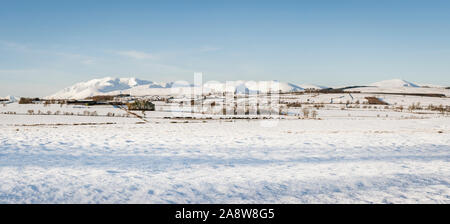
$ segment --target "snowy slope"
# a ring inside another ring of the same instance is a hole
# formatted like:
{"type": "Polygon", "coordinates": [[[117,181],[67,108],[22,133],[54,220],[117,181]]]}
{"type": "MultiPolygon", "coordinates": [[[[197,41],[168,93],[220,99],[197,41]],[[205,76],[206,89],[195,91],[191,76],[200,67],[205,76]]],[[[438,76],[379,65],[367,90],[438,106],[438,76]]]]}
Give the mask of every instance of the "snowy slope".
{"type": "Polygon", "coordinates": [[[392,80],[386,80],[370,84],[366,87],[348,89],[345,91],[358,91],[362,93],[395,93],[416,94],[443,94],[450,97],[450,90],[440,87],[432,86],[422,87],[422,85],[399,79],[394,79],[392,80]]]}
{"type": "Polygon", "coordinates": [[[301,91],[304,89],[294,84],[284,82],[274,81],[247,81],[239,80],[237,81],[228,81],[224,83],[215,82],[211,82],[205,83],[203,87],[206,91],[217,92],[236,92],[241,93],[250,92],[248,93],[257,92],[274,92],[279,91],[286,92],[301,91]]]}
{"type": "Polygon", "coordinates": [[[320,85],[310,84],[301,84],[298,86],[304,89],[313,89],[317,90],[330,88],[325,86],[320,85]]]}
{"type": "MultiPolygon", "coordinates": [[[[160,83],[132,78],[116,78],[106,77],[108,78],[95,79],[85,82],[78,83],[70,87],[64,89],[46,98],[51,99],[83,99],[87,97],[98,95],[106,95],[129,94],[135,96],[160,95],[183,95],[202,92],[207,93],[235,92],[239,93],[276,92],[280,91],[284,93],[302,91],[306,89],[326,89],[326,86],[309,84],[295,85],[291,83],[275,81],[246,81],[242,80],[221,82],[211,81],[204,83],[203,86],[194,86],[188,83],[184,83],[180,84],[172,82],[166,83],[160,83]]],[[[400,79],[393,79],[373,83],[365,87],[353,88],[348,91],[375,92],[398,93],[438,93],[450,95],[450,91],[443,88],[437,88],[433,86],[426,88],[414,83],[400,79]]]]}
{"type": "Polygon", "coordinates": [[[400,79],[394,79],[390,80],[386,80],[378,82],[373,83],[368,86],[385,87],[383,88],[390,87],[420,87],[420,86],[414,83],[410,82],[400,79]]]}
{"type": "MultiPolygon", "coordinates": [[[[276,127],[266,128],[260,126],[258,121],[190,123],[150,123],[137,125],[129,122],[106,125],[19,126],[25,123],[41,123],[43,116],[6,115],[0,114],[0,203],[450,203],[450,123],[448,117],[418,120],[408,119],[370,119],[280,120],[276,127]],[[14,120],[18,126],[1,124],[14,120]]],[[[83,122],[89,118],[93,122],[105,122],[104,119],[120,119],[103,117],[84,117],[79,121],[72,120],[72,116],[65,116],[67,123],[83,122]]]]}
{"type": "Polygon", "coordinates": [[[363,87],[359,88],[354,88],[346,90],[347,91],[358,91],[362,93],[397,93],[418,94],[443,94],[447,96],[448,98],[450,95],[450,89],[438,88],[432,88],[434,87],[427,88],[405,87],[363,87]]]}
{"type": "Polygon", "coordinates": [[[3,99],[1,100],[5,99],[9,102],[14,102],[18,101],[18,98],[13,96],[7,95],[9,96],[4,97],[0,97],[0,99],[3,99]]]}
{"type": "Polygon", "coordinates": [[[447,86],[432,84],[428,84],[430,83],[424,84],[420,83],[419,85],[424,88],[446,88],[447,86]]]}
{"type": "Polygon", "coordinates": [[[281,90],[283,92],[301,91],[303,88],[290,83],[274,81],[234,81],[222,83],[214,82],[208,82],[203,85],[203,89],[199,87],[191,87],[191,85],[177,85],[172,82],[168,83],[158,83],[150,81],[141,80],[134,78],[116,78],[106,77],[108,78],[96,79],[85,82],[78,83],[70,87],[64,89],[46,98],[51,99],[84,99],[84,98],[96,95],[104,95],[129,94],[138,96],[149,95],[165,95],[177,93],[184,94],[191,93],[191,90],[201,90],[205,92],[237,92],[241,93],[250,92],[260,92],[277,91],[281,90]]]}
{"type": "Polygon", "coordinates": [[[52,99],[81,99],[92,96],[97,95],[106,95],[111,92],[119,93],[122,91],[128,90],[138,86],[146,85],[152,88],[166,88],[171,86],[171,83],[157,83],[149,81],[142,80],[134,78],[115,78],[108,77],[100,79],[95,79],[85,82],[78,83],[70,87],[64,89],[50,96],[46,97],[52,99]]]}

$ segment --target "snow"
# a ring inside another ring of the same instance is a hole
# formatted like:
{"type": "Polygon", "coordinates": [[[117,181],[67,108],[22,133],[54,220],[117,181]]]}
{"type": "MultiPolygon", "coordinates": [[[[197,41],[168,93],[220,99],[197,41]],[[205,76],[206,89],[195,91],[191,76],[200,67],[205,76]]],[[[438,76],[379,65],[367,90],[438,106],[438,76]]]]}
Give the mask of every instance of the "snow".
{"type": "Polygon", "coordinates": [[[427,94],[443,94],[448,97],[450,96],[450,89],[439,88],[433,87],[428,88],[418,87],[420,88],[414,87],[362,87],[358,88],[353,88],[345,90],[346,91],[359,91],[363,93],[407,93],[412,94],[410,93],[427,94]]]}
{"type": "Polygon", "coordinates": [[[432,84],[426,83],[428,84],[421,84],[423,83],[419,84],[418,85],[424,88],[431,88],[429,87],[434,88],[446,88],[447,86],[432,84]]]}
{"type": "Polygon", "coordinates": [[[18,101],[18,98],[10,95],[9,95],[5,97],[0,97],[0,99],[6,99],[9,103],[18,101]]]}
{"type": "MultiPolygon", "coordinates": [[[[306,89],[326,89],[326,86],[311,84],[302,84],[298,85],[290,83],[277,81],[246,81],[242,80],[222,82],[210,81],[198,86],[192,84],[176,82],[160,83],[142,80],[135,78],[117,78],[107,77],[100,79],[94,79],[86,82],[82,82],[66,88],[52,95],[44,97],[48,99],[83,99],[87,97],[98,95],[108,95],[129,94],[133,96],[148,96],[157,95],[161,96],[174,95],[190,95],[194,93],[221,93],[225,92],[248,93],[252,94],[255,93],[276,92],[280,91],[284,93],[295,92],[300,92],[306,89]]],[[[421,88],[420,85],[400,79],[393,79],[372,83],[367,87],[347,89],[347,91],[376,92],[393,93],[443,93],[450,97],[450,90],[440,87],[442,86],[433,85],[421,88]]]]}
{"type": "Polygon", "coordinates": [[[82,99],[93,96],[98,95],[107,95],[112,92],[115,94],[119,94],[123,91],[132,89],[133,87],[142,86],[144,85],[150,88],[166,88],[172,85],[169,83],[156,83],[151,81],[147,81],[134,78],[117,78],[107,77],[100,79],[95,79],[85,82],[78,83],[70,87],[68,87],[46,98],[51,99],[82,99]]]}
{"type": "Polygon", "coordinates": [[[450,107],[450,90],[436,87],[422,88],[402,80],[386,81],[373,86],[348,89],[346,93],[297,93],[316,85],[298,85],[275,81],[258,81],[208,82],[201,86],[175,83],[157,83],[131,78],[104,78],[77,84],[52,96],[56,98],[83,98],[87,96],[126,93],[136,96],[175,96],[170,102],[155,101],[156,111],[133,114],[122,108],[109,105],[92,106],[57,104],[19,104],[15,102],[0,104],[0,203],[450,203],[450,118],[448,113],[427,109],[429,105],[450,107]],[[223,114],[223,107],[230,111],[234,105],[250,107],[257,103],[263,115],[230,114],[223,114]],[[206,93],[203,107],[191,108],[189,94],[202,91],[206,93]],[[365,97],[376,97],[390,105],[367,105],[365,97]],[[435,97],[415,95],[403,95],[400,93],[442,93],[448,97],[435,97]],[[317,112],[317,119],[309,119],[302,115],[304,109],[317,112]],[[221,92],[238,93],[227,101],[221,92]],[[285,114],[271,113],[277,107],[283,107],[285,114]],[[412,104],[421,106],[421,110],[405,109],[412,104]],[[275,91],[275,93],[258,95],[253,93],[275,91]],[[284,94],[276,93],[279,88],[284,94]],[[210,107],[213,101],[216,109],[210,107]],[[288,108],[289,103],[297,103],[288,108]]]}
{"type": "Polygon", "coordinates": [[[189,94],[195,91],[201,90],[205,92],[237,92],[241,93],[248,92],[260,92],[279,91],[286,92],[299,91],[303,90],[302,88],[290,83],[275,81],[234,81],[222,83],[216,82],[208,82],[203,85],[203,88],[189,84],[185,85],[180,85],[177,83],[172,82],[168,83],[159,83],[132,78],[115,78],[107,77],[100,79],[95,79],[85,82],[78,83],[70,87],[68,87],[52,95],[44,97],[48,99],[82,99],[97,95],[106,95],[129,94],[136,96],[159,95],[169,95],[174,93],[189,94]]]}
{"type": "Polygon", "coordinates": [[[219,83],[215,82],[211,83],[204,83],[204,87],[208,93],[210,91],[221,92],[236,92],[240,93],[251,92],[279,92],[277,91],[288,92],[299,91],[303,90],[302,88],[293,84],[289,83],[282,82],[276,81],[246,81],[240,80],[238,81],[230,81],[223,83],[219,83]]]}
{"type": "Polygon", "coordinates": [[[414,83],[399,79],[395,79],[391,80],[387,80],[374,83],[370,84],[366,87],[352,88],[347,89],[344,91],[352,92],[359,91],[363,93],[396,93],[417,94],[442,94],[448,97],[450,96],[450,89],[446,89],[441,86],[437,85],[426,85],[422,86],[414,83]]]}
{"type": "MultiPolygon", "coordinates": [[[[272,120],[274,126],[265,126],[262,120],[181,119],[167,118],[173,116],[172,112],[157,111],[146,113],[146,122],[136,118],[123,116],[124,110],[110,106],[28,105],[13,103],[0,107],[0,203],[450,203],[450,118],[446,115],[427,113],[420,114],[380,109],[351,109],[341,110],[342,105],[329,105],[317,111],[321,120],[306,120],[291,116],[282,116],[282,120],[272,120]],[[25,115],[30,110],[71,112],[96,111],[100,116],[25,115]],[[121,116],[108,117],[106,113],[114,113],[121,116]],[[9,111],[17,114],[3,114],[9,111]]],[[[292,100],[320,100],[363,98],[364,94],[336,94],[308,95],[304,94],[292,100]]],[[[448,98],[418,97],[413,96],[401,97],[385,96],[387,101],[407,103],[419,100],[424,105],[433,99],[449,106],[448,98]]],[[[164,108],[158,101],[157,110],[164,108]]]]}
{"type": "Polygon", "coordinates": [[[386,80],[378,82],[373,83],[368,86],[386,87],[420,87],[420,86],[411,82],[406,81],[401,79],[394,79],[390,80],[386,80]]]}
{"type": "Polygon", "coordinates": [[[330,88],[325,86],[320,85],[310,84],[301,84],[298,86],[304,89],[313,89],[317,90],[330,88]]]}

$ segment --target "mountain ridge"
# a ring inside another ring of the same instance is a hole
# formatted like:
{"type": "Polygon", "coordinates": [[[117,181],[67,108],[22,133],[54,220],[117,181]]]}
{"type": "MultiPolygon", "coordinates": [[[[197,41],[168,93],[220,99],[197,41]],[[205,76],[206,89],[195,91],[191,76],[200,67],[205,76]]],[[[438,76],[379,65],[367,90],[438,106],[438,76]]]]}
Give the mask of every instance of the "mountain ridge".
{"type": "MultiPolygon", "coordinates": [[[[181,92],[186,93],[190,92],[190,88],[199,88],[198,86],[176,83],[178,82],[157,82],[142,80],[135,78],[120,78],[104,77],[106,78],[95,79],[84,82],[77,83],[45,98],[50,99],[82,99],[97,95],[111,95],[120,94],[143,95],[161,94],[162,95],[169,94],[173,90],[181,90],[181,92]]],[[[291,83],[275,81],[251,81],[237,80],[239,81],[219,82],[207,82],[202,85],[202,91],[207,92],[238,92],[242,93],[267,92],[279,89],[283,92],[301,91],[304,89],[299,86],[291,83]]]]}
{"type": "MultiPolygon", "coordinates": [[[[301,84],[299,85],[287,82],[281,82],[276,80],[266,81],[248,81],[242,80],[222,82],[210,81],[205,83],[201,86],[196,86],[192,84],[175,82],[156,82],[144,80],[132,77],[128,78],[122,78],[106,77],[104,78],[94,79],[84,82],[80,82],[63,89],[52,95],[45,97],[47,99],[83,99],[97,95],[107,95],[128,94],[136,96],[155,95],[168,95],[176,93],[181,94],[190,94],[194,91],[211,92],[229,92],[248,93],[269,92],[273,91],[290,92],[303,91],[307,89],[326,89],[326,86],[310,84],[301,84]]],[[[402,79],[392,79],[376,82],[368,85],[369,87],[382,88],[417,88],[422,86],[402,79]]]]}
{"type": "Polygon", "coordinates": [[[420,85],[401,79],[391,79],[389,80],[385,80],[369,84],[369,86],[384,87],[412,87],[416,88],[421,86],[420,85]]]}

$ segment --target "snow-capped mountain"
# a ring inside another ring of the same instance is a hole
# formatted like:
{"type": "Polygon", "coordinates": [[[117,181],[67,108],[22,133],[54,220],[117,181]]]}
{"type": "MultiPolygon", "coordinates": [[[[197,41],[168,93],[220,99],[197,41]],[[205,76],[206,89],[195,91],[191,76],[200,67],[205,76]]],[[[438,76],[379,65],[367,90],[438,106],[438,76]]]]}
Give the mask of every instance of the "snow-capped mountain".
{"type": "Polygon", "coordinates": [[[201,87],[189,84],[169,83],[159,83],[132,78],[116,78],[106,77],[108,78],[95,79],[85,82],[78,83],[70,87],[68,87],[56,93],[44,98],[51,99],[82,99],[97,95],[106,95],[129,94],[137,96],[150,95],[167,95],[177,93],[184,94],[188,94],[192,92],[191,90],[200,90],[204,92],[229,92],[248,93],[278,91],[285,92],[301,91],[304,89],[299,86],[290,83],[275,81],[231,81],[222,83],[218,82],[207,82],[201,87]]]}
{"type": "MultiPolygon", "coordinates": [[[[283,92],[293,92],[302,91],[310,89],[326,89],[329,87],[318,85],[308,84],[296,85],[291,83],[275,81],[245,81],[241,80],[235,81],[220,82],[210,81],[203,84],[203,86],[196,86],[188,83],[168,82],[170,83],[148,81],[135,78],[115,78],[108,77],[100,79],[94,79],[86,82],[82,82],[66,88],[52,95],[44,98],[51,99],[82,99],[93,96],[100,95],[106,95],[129,94],[133,96],[160,95],[183,95],[202,92],[205,93],[216,93],[227,92],[246,93],[283,92]]],[[[373,83],[365,87],[352,88],[351,91],[372,92],[423,92],[425,88],[418,88],[422,86],[420,85],[400,79],[394,79],[390,80],[386,80],[373,83]]],[[[437,88],[427,88],[427,92],[439,92],[437,88]]]]}
{"type": "Polygon", "coordinates": [[[304,89],[300,87],[291,83],[282,82],[276,81],[246,81],[241,80],[237,81],[228,81],[224,83],[218,82],[208,82],[203,85],[204,90],[208,92],[229,92],[246,93],[269,92],[277,92],[279,91],[284,92],[288,92],[301,91],[304,89]]]}
{"type": "Polygon", "coordinates": [[[172,83],[157,83],[149,81],[142,80],[134,78],[115,78],[108,77],[100,79],[95,79],[85,82],[81,82],[74,85],[70,87],[64,89],[50,96],[46,97],[50,99],[82,99],[93,96],[98,95],[107,95],[111,93],[118,94],[122,93],[122,90],[126,92],[131,89],[135,87],[142,86],[147,86],[150,88],[167,88],[171,87],[172,83]]]}
{"type": "Polygon", "coordinates": [[[366,86],[348,89],[345,91],[355,91],[363,93],[396,93],[419,94],[443,94],[449,96],[450,92],[444,88],[441,87],[439,88],[432,86],[427,86],[429,87],[424,86],[411,82],[400,79],[394,79],[390,80],[386,80],[373,83],[366,86]]]}
{"type": "Polygon", "coordinates": [[[393,79],[391,80],[386,80],[373,83],[368,86],[383,87],[387,88],[386,87],[390,88],[394,87],[420,87],[420,86],[414,83],[400,79],[393,79]]]}

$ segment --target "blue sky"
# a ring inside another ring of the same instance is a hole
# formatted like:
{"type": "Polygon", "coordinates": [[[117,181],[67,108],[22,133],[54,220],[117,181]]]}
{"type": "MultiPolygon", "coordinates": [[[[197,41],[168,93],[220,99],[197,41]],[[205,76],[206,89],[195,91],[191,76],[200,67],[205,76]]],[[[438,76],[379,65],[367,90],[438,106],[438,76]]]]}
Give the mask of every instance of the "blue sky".
{"type": "Polygon", "coordinates": [[[312,83],[326,85],[365,84],[385,79],[400,78],[419,83],[440,84],[450,86],[450,1],[416,1],[412,0],[368,1],[364,0],[354,1],[134,1],[38,1],[0,1],[0,95],[45,96],[77,82],[108,76],[117,77],[133,77],[156,81],[192,80],[194,72],[204,72],[204,80],[277,80],[298,83],[312,83]]]}

